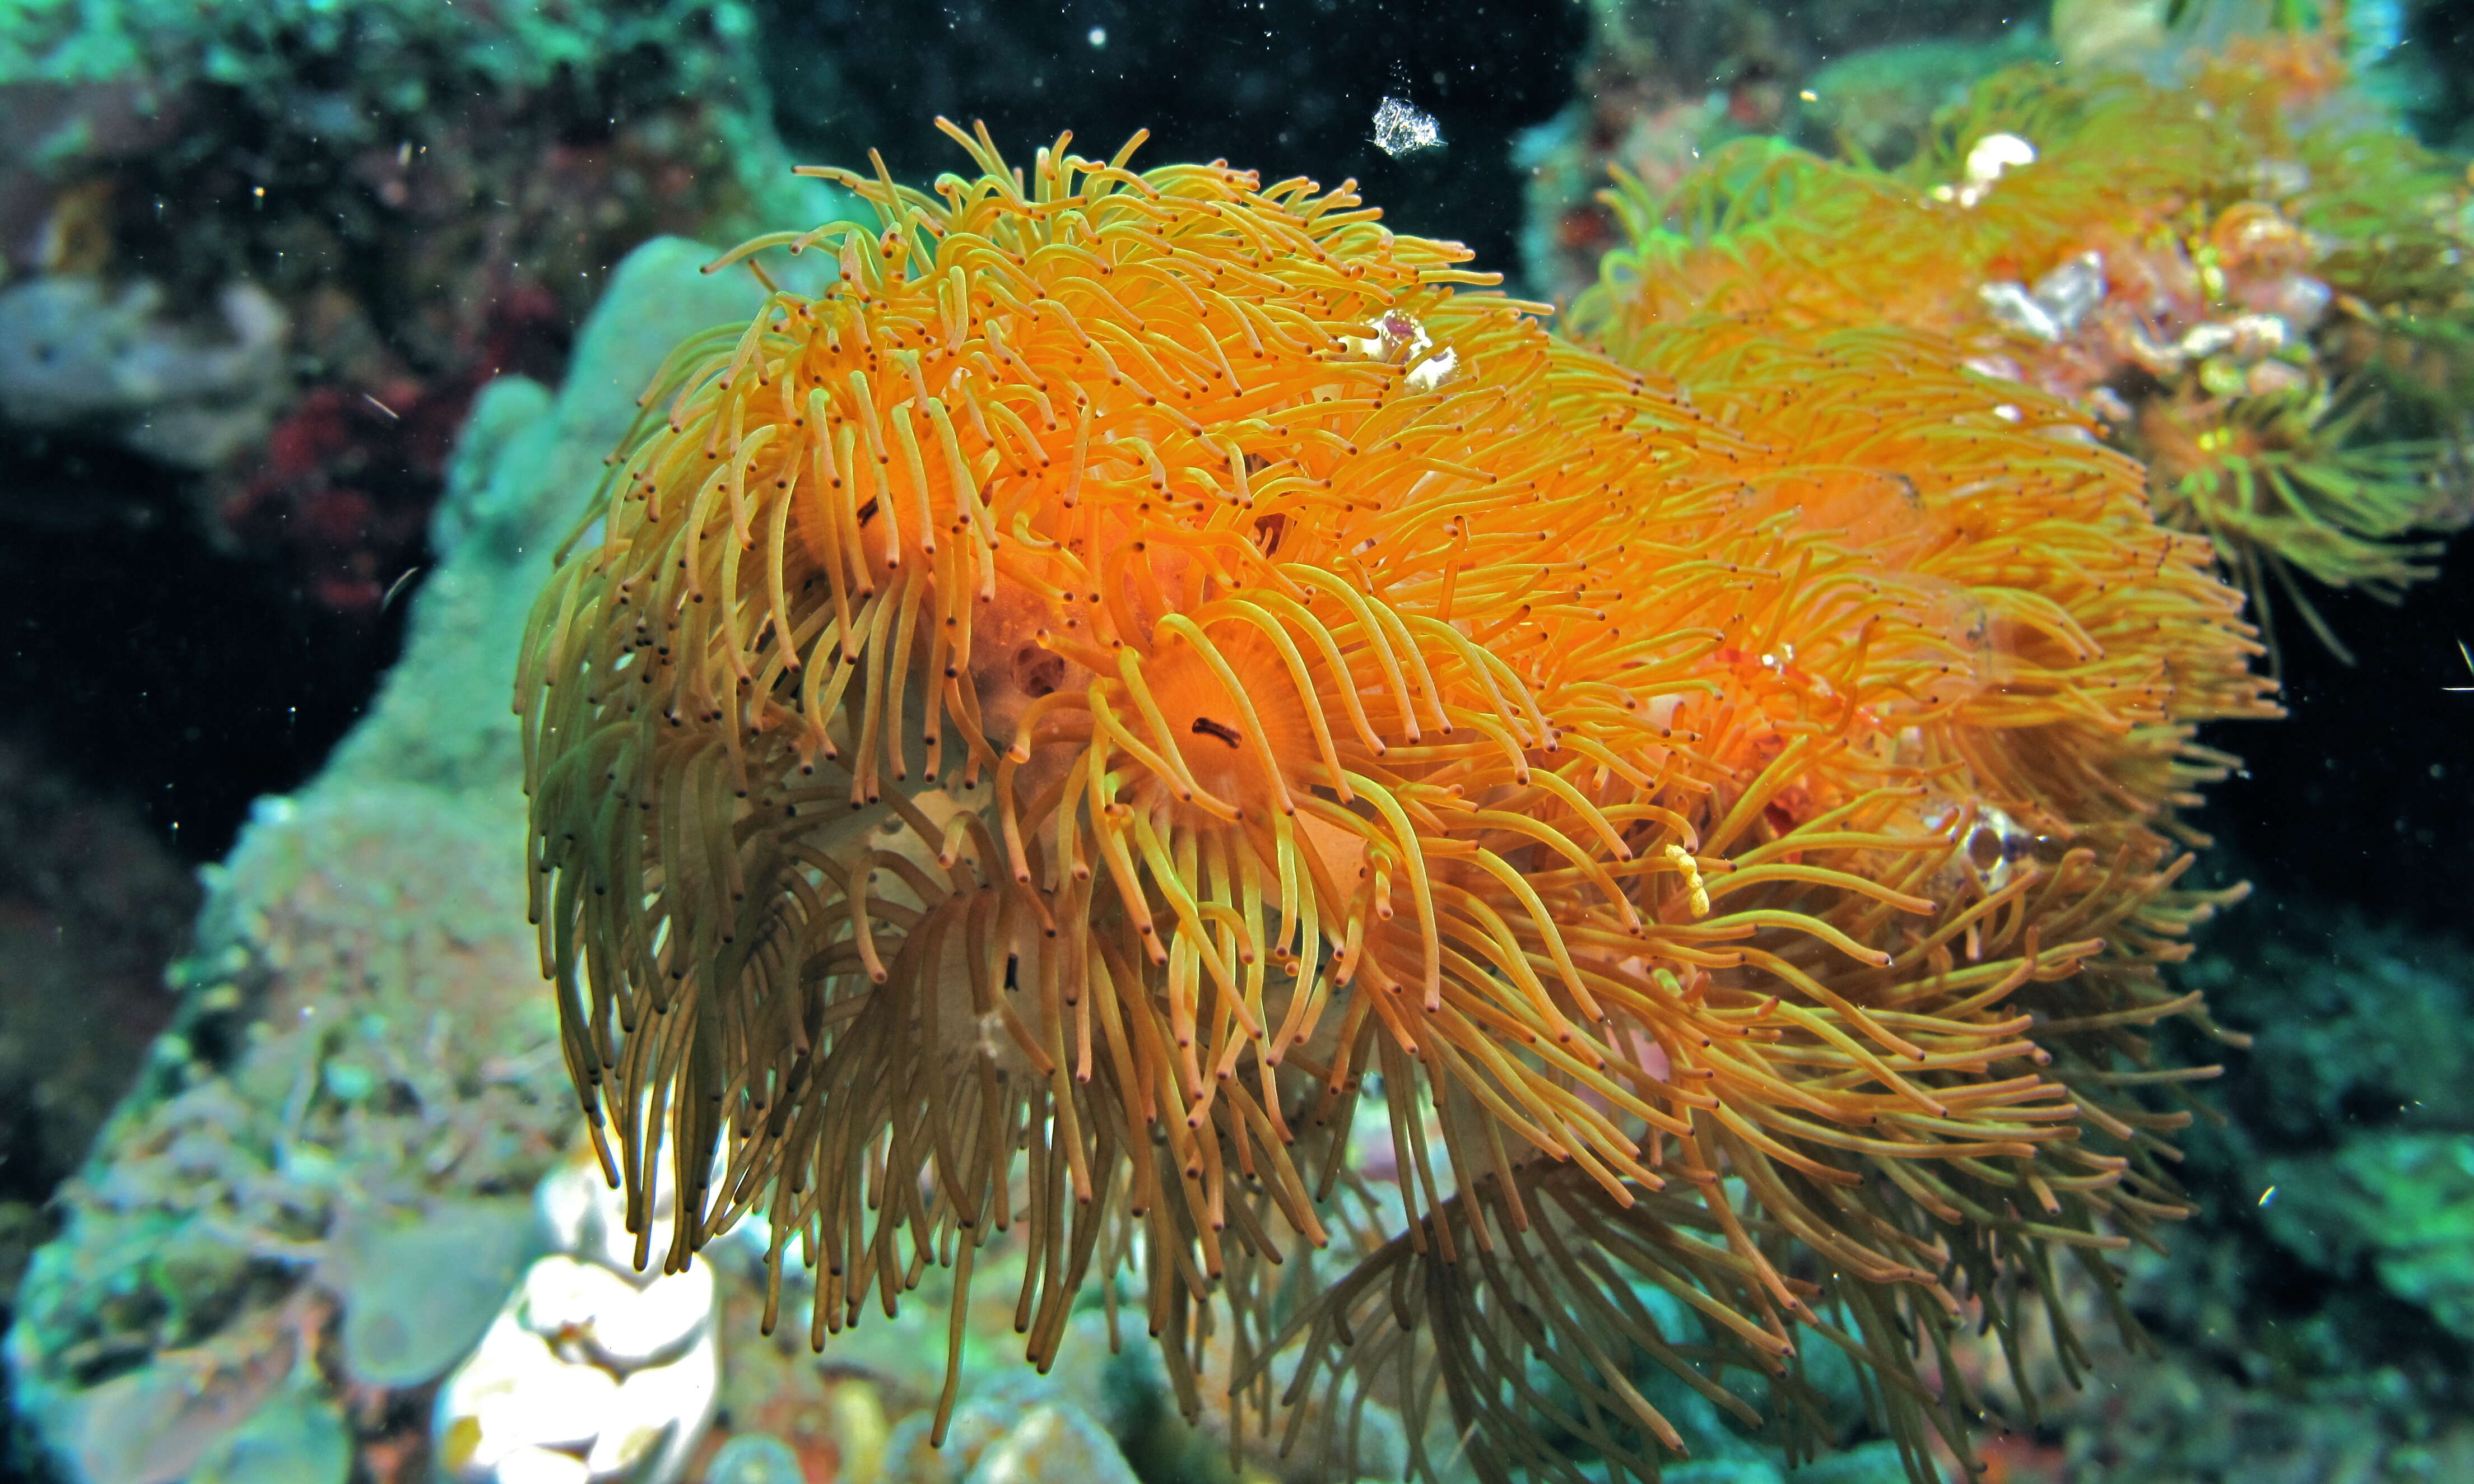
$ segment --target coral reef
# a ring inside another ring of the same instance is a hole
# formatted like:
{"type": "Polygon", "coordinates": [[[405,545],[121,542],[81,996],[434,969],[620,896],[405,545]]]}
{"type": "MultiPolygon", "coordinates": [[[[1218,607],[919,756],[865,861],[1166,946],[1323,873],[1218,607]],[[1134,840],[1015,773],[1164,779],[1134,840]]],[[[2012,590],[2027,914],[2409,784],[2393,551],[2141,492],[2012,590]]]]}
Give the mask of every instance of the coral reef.
{"type": "MultiPolygon", "coordinates": [[[[52,0],[12,0],[0,13],[0,86],[37,100],[69,99],[22,121],[46,133],[27,138],[12,168],[78,187],[173,137],[174,165],[216,159],[228,138],[255,145],[256,201],[325,184],[338,167],[369,187],[354,210],[416,207],[423,192],[516,183],[514,178],[474,182],[415,168],[415,158],[436,150],[499,150],[474,125],[515,125],[528,146],[562,117],[602,111],[605,128],[631,114],[624,130],[709,134],[709,155],[681,138],[653,144],[656,158],[721,166],[725,181],[688,188],[730,190],[771,210],[816,201],[783,183],[751,48],[754,18],[737,0],[637,0],[599,6],[447,7],[394,0],[295,0],[241,7],[145,3],[97,6],[52,0]],[[740,109],[687,103],[729,92],[747,102],[740,109]],[[153,121],[145,128],[115,123],[123,113],[153,121]]],[[[251,231],[230,222],[189,245],[188,272],[238,266],[251,231]]],[[[55,267],[41,256],[49,206],[4,224],[6,251],[16,270],[55,267]]],[[[588,231],[604,232],[629,215],[623,194],[605,203],[588,231]]],[[[463,212],[452,235],[504,233],[505,224],[463,212]]],[[[654,198],[684,185],[641,182],[632,192],[654,198]]]]}
{"type": "Polygon", "coordinates": [[[480,384],[499,373],[556,376],[574,327],[625,250],[657,232],[728,232],[785,212],[830,214],[829,198],[789,177],[754,55],[752,14],[735,0],[648,0],[572,6],[451,6],[428,0],[296,0],[267,5],[12,3],[0,10],[0,109],[19,148],[0,154],[0,251],[16,281],[0,301],[0,411],[18,430],[67,426],[194,471],[183,514],[213,537],[294,568],[310,601],[369,621],[395,577],[422,562],[421,535],[441,485],[446,442],[480,384]]]}
{"type": "MultiPolygon", "coordinates": [[[[2382,1367],[2398,1368],[2423,1399],[2465,1406],[2463,1356],[2474,1342],[2474,1212],[2466,1165],[2474,1159],[2474,1040],[2464,1033],[2469,993],[2459,952],[2447,939],[2413,937],[2296,902],[2279,912],[2275,931],[2247,942],[2220,942],[2180,973],[2184,982],[2209,989],[2252,1034],[2251,1047],[2228,1058],[2228,1076],[2206,1100],[2228,1115],[2193,1139],[2192,1171],[2218,1198],[2200,1240],[2233,1244],[2218,1260],[2237,1269],[2294,1272],[2284,1307],[2244,1317],[2242,1330],[2213,1339],[2315,1379],[2382,1367]],[[2285,1342],[2256,1330],[2268,1326],[2292,1332],[2285,1342]]],[[[2185,1312],[2175,1327],[2195,1332],[2210,1326],[2185,1312]]],[[[2221,1284],[2193,1283],[2192,1293],[2220,1292],[2221,1284]]]]}
{"type": "Polygon", "coordinates": [[[264,811],[213,893],[180,1022],[157,1046],[143,1093],[117,1112],[87,1170],[62,1189],[66,1227],[29,1267],[10,1345],[20,1407],[77,1479],[175,1479],[300,1368],[318,1346],[336,1308],[436,1303],[460,1287],[487,1317],[514,1268],[470,1267],[492,1243],[424,1241],[433,1221],[453,1231],[469,1199],[520,1192],[566,1137],[567,1106],[522,1054],[545,1031],[507,986],[524,963],[507,936],[477,931],[507,909],[472,866],[500,849],[493,835],[418,789],[335,786],[264,811]],[[388,1239],[413,1222],[411,1240],[388,1239]]]}
{"type": "Polygon", "coordinates": [[[1962,1321],[2015,1335],[2069,1259],[2109,1282],[2100,1254],[2185,1209],[2158,1151],[2184,1115],[2144,1108],[2136,1090],[2208,1074],[2158,1063],[2142,1029],[2197,1009],[2156,978],[2214,899],[2179,889],[2173,815],[2226,761],[2192,741],[2200,719],[2271,716],[2235,595],[2206,575],[2211,547],[2150,522],[2135,464],[2101,450],[2068,402],[1969,374],[1940,340],[1881,331],[1771,337],[1728,320],[1645,331],[1613,363],[1554,340],[1443,244],[1386,231],[1351,194],[1198,165],[1144,173],[1048,148],[1021,172],[955,129],[983,174],[921,192],[835,170],[884,224],[768,234],[723,260],[838,269],[822,294],[776,286],[757,317],[686,341],[653,389],[538,606],[521,669],[542,948],[558,988],[566,1058],[633,1225],[675,1203],[665,1271],[761,1212],[772,1267],[817,1266],[808,1329],[818,1345],[949,1262],[957,1290],[936,1433],[953,1421],[975,1267],[998,1234],[1027,1245],[1013,1315],[1035,1365],[1060,1358],[1080,1294],[1129,1272],[1181,1410],[1287,1411],[1284,1442],[1348,1474],[1364,1461],[1356,1402],[1395,1406],[1415,1472],[1658,1474],[1685,1439],[1632,1377],[1664,1374],[1796,1457],[1836,1433],[1817,1354],[1838,1349],[1873,1376],[1862,1402],[1920,1478],[1928,1432],[1964,1450],[1964,1391],[1916,1379],[1962,1321]],[[1389,1158],[1356,1157],[1355,1117],[1379,1108],[1389,1158]]]}
{"type": "MultiPolygon", "coordinates": [[[[24,1463],[61,1483],[1315,1483],[1333,1478],[1889,1484],[1891,1480],[2448,1479],[2474,1470],[2474,1058],[2454,950],[2276,901],[2265,930],[2192,941],[2233,890],[2193,886],[2200,791],[2235,767],[2200,726],[2275,714],[2235,583],[2283,591],[2332,645],[2363,605],[2313,608],[2307,583],[2394,596],[2466,512],[2469,187],[2372,101],[2364,45],[2093,2],[2055,16],[2071,69],[1977,79],[2042,42],[2025,29],[1844,56],[1871,6],[1758,20],[1738,6],[1592,4],[1591,102],[1530,143],[1544,273],[1615,254],[1570,338],[1345,187],[1044,150],[1015,169],[980,130],[964,174],[812,170],[784,194],[762,87],[851,62],[753,42],[754,9],[716,0],[410,11],[399,0],[226,7],[0,2],[0,417],[44,470],[0,515],[46,530],[92,528],[151,467],[333,615],[411,614],[412,645],[375,712],[314,785],[259,803],[163,992],[149,975],[190,907],[165,862],[55,808],[1,755],[0,899],[0,1283],[20,1287],[5,1348],[24,1463]],[[652,227],[820,220],[854,197],[877,213],[712,253],[672,239],[606,264],[652,227]],[[36,1209],[164,1013],[176,1015],[83,1171],[36,1209]],[[125,1020],[59,1058],[61,1012],[125,1020]],[[1586,198],[1606,157],[1631,171],[1614,208],[1586,198]]],[[[1009,74],[1011,105],[1202,31],[1145,19],[1009,74]]],[[[1456,166],[1424,158],[1368,195],[1443,201],[1483,136],[1447,116],[1456,166]]],[[[1008,56],[1009,13],[919,63],[1008,56]]],[[[1303,134],[1347,112],[1345,88],[1296,109],[1303,134]]],[[[1213,78],[1241,98],[1288,60],[1213,78]]]]}
{"type": "MultiPolygon", "coordinates": [[[[632,395],[683,328],[749,311],[751,286],[694,274],[710,251],[665,241],[623,268],[559,399],[520,377],[493,384],[458,442],[433,540],[447,559],[415,601],[415,638],[378,711],[315,786],[261,807],[243,846],[216,872],[196,949],[174,968],[177,1002],[150,980],[186,911],[179,872],[26,784],[6,822],[13,891],[39,944],[121,1006],[136,1038],[179,1004],[180,1024],[61,1204],[66,1226],[37,1261],[8,1352],[25,1441],[61,1480],[334,1480],[427,1478],[444,1377],[470,1366],[507,1303],[525,1300],[546,1250],[600,1252],[575,1230],[574,1106],[562,1086],[519,903],[500,889],[521,761],[506,701],[508,651],[547,556],[544,526],[626,425],[632,395]],[[108,951],[95,940],[105,925],[146,927],[108,951]],[[534,1200],[549,1195],[569,1216],[545,1222],[534,1200]]],[[[750,1343],[720,1347],[731,1438],[774,1425],[819,1461],[882,1456],[890,1428],[934,1402],[947,1333],[942,1320],[835,1356],[835,1369],[750,1343]],[[846,1399],[816,1427],[799,1420],[833,1395],[846,1399]]],[[[98,1067],[103,1042],[76,1037],[85,1058],[49,1069],[41,1135],[59,1173],[73,1166],[134,1055],[98,1067]]],[[[1154,1428],[1175,1416],[1152,1374],[1106,1380],[1095,1367],[1077,1385],[1078,1410],[1154,1428]]],[[[690,1278],[740,1322],[712,1335],[751,1336],[764,1299],[760,1250],[690,1278]]],[[[624,1233],[618,1251],[546,1270],[637,1273],[624,1233]]],[[[81,999],[60,988],[6,1001],[8,1012],[75,1009],[81,999]]],[[[978,1347],[993,1360],[1012,1308],[988,1305],[978,1347]]],[[[14,1206],[10,1232],[30,1247],[48,1235],[32,1206],[14,1206]]],[[[12,1021],[30,1047],[60,1038],[12,1021]]]]}
{"type": "Polygon", "coordinates": [[[49,1233],[41,1207],[52,1190],[78,1163],[174,1005],[159,984],[159,967],[176,953],[197,899],[194,883],[149,835],[126,800],[90,798],[22,744],[0,744],[0,1322],[32,1250],[49,1233]]]}
{"type": "Polygon", "coordinates": [[[377,704],[315,783],[293,797],[266,799],[230,861],[211,872],[194,951],[178,969],[179,1015],[81,1173],[60,1192],[64,1227],[28,1267],[7,1346],[18,1416],[62,1476],[85,1484],[155,1484],[185,1477],[258,1478],[271,1451],[336,1460],[312,1484],[340,1482],[349,1464],[376,1477],[414,1479],[425,1466],[429,1385],[483,1335],[527,1262],[533,1186],[570,1143],[575,1121],[521,905],[499,865],[519,848],[521,745],[504,703],[515,636],[546,559],[544,493],[576,480],[624,426],[622,385],[639,385],[678,334],[752,302],[742,285],[696,280],[693,250],[657,241],[624,264],[559,400],[521,377],[492,384],[463,438],[432,540],[445,559],[419,597],[410,645],[377,704]]]}

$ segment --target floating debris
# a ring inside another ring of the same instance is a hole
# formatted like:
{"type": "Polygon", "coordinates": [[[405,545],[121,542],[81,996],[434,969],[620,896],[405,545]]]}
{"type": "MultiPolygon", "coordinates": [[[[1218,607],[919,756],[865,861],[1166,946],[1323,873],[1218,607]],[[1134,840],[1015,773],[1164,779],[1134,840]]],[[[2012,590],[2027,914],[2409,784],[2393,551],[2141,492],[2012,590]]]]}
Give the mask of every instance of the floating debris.
{"type": "Polygon", "coordinates": [[[1373,118],[1374,133],[1371,140],[1388,155],[1395,157],[1443,146],[1444,142],[1437,120],[1409,102],[1387,95],[1383,97],[1373,118]]]}

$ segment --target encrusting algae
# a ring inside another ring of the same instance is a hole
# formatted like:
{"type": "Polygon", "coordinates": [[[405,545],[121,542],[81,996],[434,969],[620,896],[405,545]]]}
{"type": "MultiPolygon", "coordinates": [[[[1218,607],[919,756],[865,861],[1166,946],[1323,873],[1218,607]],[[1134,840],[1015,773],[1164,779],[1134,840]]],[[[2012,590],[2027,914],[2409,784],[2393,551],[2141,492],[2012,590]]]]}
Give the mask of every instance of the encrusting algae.
{"type": "Polygon", "coordinates": [[[1609,196],[1631,235],[1573,309],[1578,336],[1626,359],[1625,345],[1696,314],[1764,315],[1800,328],[1902,326],[1952,338],[1979,372],[2071,398],[2109,441],[2149,465],[2151,507],[2166,524],[2209,535],[2229,573],[2259,599],[2276,589],[2332,650],[2345,652],[2312,606],[2302,579],[2390,598],[2430,572],[2438,544],[2415,537],[2466,523],[2462,401],[2474,370],[2474,192],[2456,168],[2348,95],[2334,37],[2302,34],[2244,37],[2222,54],[2194,54],[2171,88],[2131,72],[2077,74],[2036,63],[1997,74],[1942,114],[1919,158],[1896,171],[1817,158],[1766,138],[1729,145],[1662,197],[1628,181],[1609,196]]]}
{"type": "Polygon", "coordinates": [[[534,910],[587,1119],[640,1233],[660,1180],[681,1211],[666,1270],[744,1216],[770,1222],[772,1261],[816,1267],[815,1343],[949,1262],[959,1293],[994,1232],[1027,1253],[1015,1318],[1034,1365],[1054,1360],[1077,1299],[1131,1275],[1180,1397],[1325,1423],[1285,1445],[1352,1454],[1350,1396],[1399,1407],[1420,1473],[1449,1466],[1419,1442],[1442,1417],[1480,1477],[1580,1476],[1585,1456],[1650,1480],[1683,1441],[1630,1379],[1654,1363],[1800,1452],[1811,1446],[1800,1368],[1814,1344],[1845,1349],[1919,1479],[1932,1431],[1964,1456],[1972,1402],[1940,1354],[1960,1325],[2026,1325],[2065,1253],[2088,1268],[2183,1210],[2147,1085],[2208,1074],[2155,1064],[2144,1028],[2200,1010],[2155,976],[2215,899],[2181,889],[2180,807],[2229,761],[2194,744],[2199,720],[2273,714],[2252,637],[2205,541],[2149,518],[2139,465],[2100,447],[2071,401],[1973,376],[1930,336],[1695,319],[1613,360],[1557,339],[1450,244],[1391,233],[1352,193],[1201,164],[1145,171],[1042,149],[1027,175],[948,124],[982,172],[922,191],[834,170],[884,221],[759,238],[715,268],[783,250],[838,260],[823,294],[775,290],[758,318],[681,346],[538,606],[519,682],[535,838],[534,910]],[[1348,1133],[1388,1122],[1391,1159],[1353,1164],[1348,1133]],[[1636,1284],[1666,1289],[1697,1317],[1681,1328],[1641,1304],[1636,1284]]]}

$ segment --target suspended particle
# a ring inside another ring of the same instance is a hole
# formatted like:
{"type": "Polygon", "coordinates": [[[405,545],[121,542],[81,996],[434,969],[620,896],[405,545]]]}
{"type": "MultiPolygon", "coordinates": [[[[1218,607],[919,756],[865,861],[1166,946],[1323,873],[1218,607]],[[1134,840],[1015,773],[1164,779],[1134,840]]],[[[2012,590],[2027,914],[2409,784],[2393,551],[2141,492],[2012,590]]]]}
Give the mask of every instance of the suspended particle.
{"type": "Polygon", "coordinates": [[[1373,118],[1373,142],[1388,155],[1396,157],[1421,150],[1441,146],[1443,142],[1437,120],[1408,102],[1388,95],[1383,97],[1373,118]]]}

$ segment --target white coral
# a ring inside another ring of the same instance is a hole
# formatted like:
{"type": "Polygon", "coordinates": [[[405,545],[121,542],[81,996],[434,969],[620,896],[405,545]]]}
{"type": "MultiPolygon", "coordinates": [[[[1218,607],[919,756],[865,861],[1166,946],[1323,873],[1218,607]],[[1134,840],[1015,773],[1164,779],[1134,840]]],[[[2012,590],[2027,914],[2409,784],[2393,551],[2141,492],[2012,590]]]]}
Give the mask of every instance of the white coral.
{"type": "Polygon", "coordinates": [[[620,1199],[590,1165],[571,1162],[546,1176],[536,1193],[536,1211],[551,1251],[530,1266],[483,1342],[440,1390],[433,1416],[433,1435],[442,1476],[460,1484],[581,1484],[621,1478],[671,1484],[714,1417],[719,1375],[715,1277],[706,1263],[667,1276],[637,1273],[620,1199]]]}

